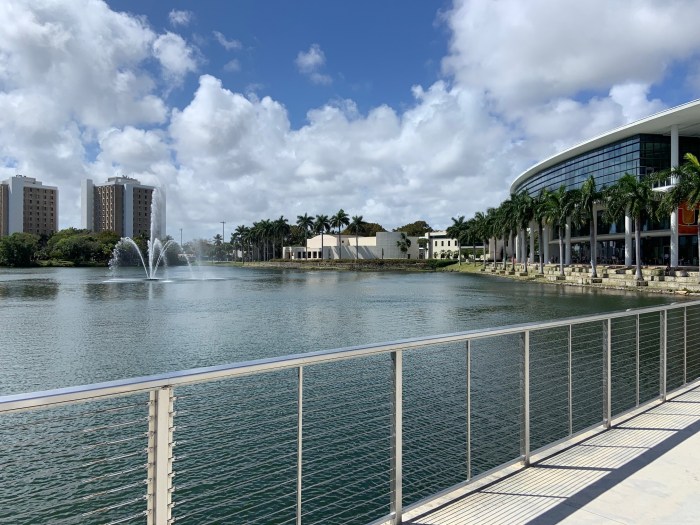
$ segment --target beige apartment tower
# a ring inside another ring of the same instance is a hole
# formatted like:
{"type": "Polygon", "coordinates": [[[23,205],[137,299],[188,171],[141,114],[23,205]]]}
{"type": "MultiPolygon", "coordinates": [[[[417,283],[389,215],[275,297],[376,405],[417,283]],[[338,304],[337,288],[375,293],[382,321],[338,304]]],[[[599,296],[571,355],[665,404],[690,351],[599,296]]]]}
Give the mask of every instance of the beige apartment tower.
{"type": "Polygon", "coordinates": [[[119,236],[132,237],[143,235],[150,237],[152,213],[156,213],[153,232],[156,237],[163,237],[165,230],[165,204],[162,192],[151,186],[142,185],[138,180],[129,177],[122,176],[109,178],[105,183],[95,184],[89,179],[84,180],[82,184],[81,207],[81,227],[97,232],[104,231],[115,231],[119,236]]]}
{"type": "Polygon", "coordinates": [[[50,186],[45,186],[34,178],[21,175],[16,175],[0,184],[0,236],[4,236],[19,232],[31,233],[38,235],[50,235],[56,232],[58,228],[58,188],[50,186]]]}

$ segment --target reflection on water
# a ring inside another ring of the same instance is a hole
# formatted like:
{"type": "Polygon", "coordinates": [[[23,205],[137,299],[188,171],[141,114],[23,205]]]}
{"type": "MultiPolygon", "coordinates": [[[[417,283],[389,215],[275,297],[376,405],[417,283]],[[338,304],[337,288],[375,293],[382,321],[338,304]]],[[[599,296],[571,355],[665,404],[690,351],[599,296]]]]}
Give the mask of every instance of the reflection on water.
{"type": "Polygon", "coordinates": [[[34,300],[53,299],[57,295],[59,286],[57,282],[47,279],[39,279],[35,280],[28,279],[24,280],[14,280],[6,282],[0,282],[0,299],[13,299],[34,300]]]}
{"type": "Polygon", "coordinates": [[[327,272],[206,267],[167,269],[163,281],[143,281],[136,269],[122,269],[117,276],[106,269],[66,269],[0,270],[0,320],[4,329],[0,333],[0,394],[88,383],[252,359],[541,320],[664,303],[678,298],[629,292],[608,292],[516,282],[489,277],[439,273],[427,274],[327,272]]]}

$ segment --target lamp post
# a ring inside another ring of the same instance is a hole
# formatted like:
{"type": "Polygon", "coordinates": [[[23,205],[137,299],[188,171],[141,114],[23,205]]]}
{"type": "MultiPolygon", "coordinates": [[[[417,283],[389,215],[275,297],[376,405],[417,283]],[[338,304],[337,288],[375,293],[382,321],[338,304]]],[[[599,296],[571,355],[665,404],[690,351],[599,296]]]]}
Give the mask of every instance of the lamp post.
{"type": "Polygon", "coordinates": [[[226,260],[225,247],[225,221],[221,221],[222,227],[222,246],[224,258],[224,260],[226,260]]]}
{"type": "Polygon", "coordinates": [[[179,228],[180,234],[180,246],[182,249],[182,235],[183,229],[181,228],[179,228]]]}

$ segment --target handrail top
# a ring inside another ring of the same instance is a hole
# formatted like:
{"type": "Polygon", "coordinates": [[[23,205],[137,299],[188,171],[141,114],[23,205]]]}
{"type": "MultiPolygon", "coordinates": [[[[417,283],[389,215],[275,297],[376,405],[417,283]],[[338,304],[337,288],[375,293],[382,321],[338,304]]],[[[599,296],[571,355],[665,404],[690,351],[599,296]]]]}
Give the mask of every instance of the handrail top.
{"type": "Polygon", "coordinates": [[[439,335],[404,339],[391,342],[370,344],[259,359],[130,378],[78,386],[0,396],[0,413],[62,403],[82,401],[102,397],[137,393],[156,389],[271,371],[289,369],[326,362],[356,358],[433,345],[468,341],[586,323],[700,305],[700,300],[695,300],[643,308],[574,317],[542,322],[532,322],[439,335]]]}

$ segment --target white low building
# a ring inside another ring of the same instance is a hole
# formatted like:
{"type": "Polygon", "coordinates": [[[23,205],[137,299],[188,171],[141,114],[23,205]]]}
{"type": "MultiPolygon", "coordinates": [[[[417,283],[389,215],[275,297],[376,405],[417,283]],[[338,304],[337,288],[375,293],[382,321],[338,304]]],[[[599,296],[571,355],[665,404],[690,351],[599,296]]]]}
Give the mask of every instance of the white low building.
{"type": "Polygon", "coordinates": [[[450,237],[445,230],[428,232],[423,237],[427,239],[425,254],[426,259],[436,259],[457,258],[459,248],[457,240],[450,237]]]}
{"type": "Polygon", "coordinates": [[[308,239],[307,246],[284,247],[283,257],[289,259],[307,260],[332,259],[389,259],[419,259],[419,237],[406,237],[410,243],[406,252],[402,252],[399,244],[402,238],[400,232],[378,232],[375,237],[356,237],[352,235],[340,235],[340,250],[338,244],[338,235],[330,234],[318,235],[308,239]]]}

